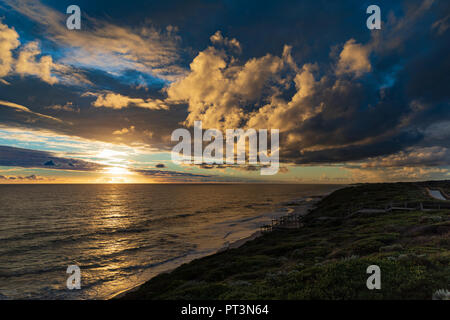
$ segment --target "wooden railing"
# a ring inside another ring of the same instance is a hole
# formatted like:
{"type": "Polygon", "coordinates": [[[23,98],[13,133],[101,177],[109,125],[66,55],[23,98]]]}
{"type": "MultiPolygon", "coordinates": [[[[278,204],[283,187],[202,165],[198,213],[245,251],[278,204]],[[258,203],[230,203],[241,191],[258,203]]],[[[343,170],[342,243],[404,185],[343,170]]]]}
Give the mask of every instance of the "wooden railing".
{"type": "Polygon", "coordinates": [[[270,225],[264,225],[260,227],[261,232],[264,233],[272,231],[276,229],[291,229],[298,228],[302,226],[301,220],[302,216],[298,214],[289,214],[291,215],[282,216],[278,218],[272,220],[270,225]]]}
{"type": "MultiPolygon", "coordinates": [[[[450,210],[450,202],[440,201],[418,201],[414,202],[393,202],[383,205],[366,208],[363,206],[359,206],[359,209],[354,208],[343,218],[349,218],[355,215],[366,213],[385,213],[393,211],[399,211],[403,210],[410,211],[450,210]]],[[[299,228],[303,225],[302,220],[303,216],[298,214],[289,214],[291,215],[284,216],[274,219],[272,219],[271,224],[264,225],[260,227],[260,232],[265,233],[270,232],[274,230],[299,228]]]]}

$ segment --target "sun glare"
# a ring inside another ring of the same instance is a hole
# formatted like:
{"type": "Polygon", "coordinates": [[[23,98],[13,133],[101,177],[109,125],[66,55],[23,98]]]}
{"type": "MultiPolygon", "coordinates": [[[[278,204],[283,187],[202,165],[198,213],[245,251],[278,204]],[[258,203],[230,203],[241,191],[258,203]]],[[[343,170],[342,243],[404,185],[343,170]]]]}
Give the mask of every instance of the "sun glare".
{"type": "Polygon", "coordinates": [[[104,158],[109,159],[115,158],[126,155],[126,154],[127,153],[118,151],[107,149],[105,149],[103,150],[96,155],[100,158],[104,158]]]}
{"type": "Polygon", "coordinates": [[[106,168],[105,173],[111,174],[114,175],[128,175],[132,173],[127,169],[122,167],[109,167],[111,168],[106,168]]]}

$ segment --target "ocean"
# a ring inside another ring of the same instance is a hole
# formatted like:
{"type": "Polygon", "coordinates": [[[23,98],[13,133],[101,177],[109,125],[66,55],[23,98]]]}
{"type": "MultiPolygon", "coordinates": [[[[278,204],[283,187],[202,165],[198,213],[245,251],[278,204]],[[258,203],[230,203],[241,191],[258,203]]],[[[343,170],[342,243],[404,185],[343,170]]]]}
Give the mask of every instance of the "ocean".
{"type": "Polygon", "coordinates": [[[106,299],[142,283],[159,273],[167,271],[193,259],[213,253],[227,244],[249,236],[259,229],[261,225],[270,223],[272,218],[287,214],[286,202],[293,200],[307,200],[312,196],[328,193],[340,187],[335,185],[200,184],[104,184],[100,185],[0,185],[0,299],[106,299]],[[81,271],[81,290],[69,290],[65,284],[69,276],[66,272],[69,265],[78,265],[81,271]]]}

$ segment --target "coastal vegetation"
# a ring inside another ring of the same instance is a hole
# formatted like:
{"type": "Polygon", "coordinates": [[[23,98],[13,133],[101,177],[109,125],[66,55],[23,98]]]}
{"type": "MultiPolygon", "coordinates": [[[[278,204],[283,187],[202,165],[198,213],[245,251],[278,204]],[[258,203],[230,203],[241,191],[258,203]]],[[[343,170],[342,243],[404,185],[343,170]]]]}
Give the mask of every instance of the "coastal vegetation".
{"type": "Polygon", "coordinates": [[[434,296],[444,297],[450,286],[450,209],[424,210],[394,210],[386,212],[369,212],[354,213],[361,208],[384,207],[393,202],[431,201],[425,188],[437,186],[443,190],[450,190],[450,182],[441,182],[421,183],[367,184],[350,186],[336,191],[321,200],[317,205],[302,221],[302,227],[295,229],[275,230],[246,243],[238,248],[224,251],[184,264],[171,272],[158,275],[133,292],[128,293],[122,299],[415,299],[430,299],[434,296]],[[369,265],[378,265],[381,271],[381,290],[369,290],[365,283],[369,276],[366,271],[369,265]]]}

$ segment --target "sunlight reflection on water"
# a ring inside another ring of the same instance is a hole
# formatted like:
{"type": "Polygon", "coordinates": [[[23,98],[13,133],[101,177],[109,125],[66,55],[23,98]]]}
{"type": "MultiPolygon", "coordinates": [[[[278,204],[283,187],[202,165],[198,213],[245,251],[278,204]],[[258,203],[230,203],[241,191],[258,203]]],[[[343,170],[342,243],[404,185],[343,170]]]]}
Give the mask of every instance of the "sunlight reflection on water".
{"type": "Polygon", "coordinates": [[[277,185],[104,185],[0,185],[0,239],[3,244],[0,248],[0,298],[71,299],[105,298],[142,282],[158,273],[172,268],[186,261],[215,251],[224,245],[225,241],[231,242],[251,234],[262,224],[269,222],[272,214],[280,202],[310,195],[325,193],[337,188],[337,186],[277,185]],[[82,290],[66,290],[67,266],[73,264],[80,266],[82,274],[82,290]]]}

